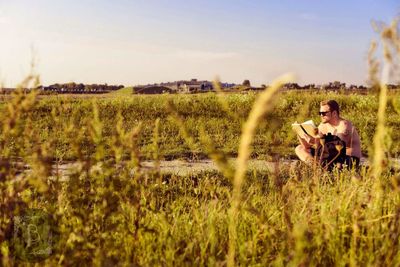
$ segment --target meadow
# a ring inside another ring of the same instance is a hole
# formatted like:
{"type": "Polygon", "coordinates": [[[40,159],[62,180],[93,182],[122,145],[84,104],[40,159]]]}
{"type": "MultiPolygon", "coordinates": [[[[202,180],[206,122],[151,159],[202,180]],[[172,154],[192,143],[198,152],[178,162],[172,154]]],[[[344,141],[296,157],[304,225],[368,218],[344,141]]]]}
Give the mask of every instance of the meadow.
{"type": "MultiPolygon", "coordinates": [[[[193,159],[206,158],[207,154],[199,136],[206,135],[217,149],[232,157],[236,157],[243,124],[246,120],[258,93],[252,92],[220,95],[215,93],[184,95],[133,95],[126,91],[122,94],[113,94],[109,96],[76,97],[64,96],[49,96],[38,98],[28,112],[21,115],[19,119],[23,125],[29,124],[36,132],[35,140],[38,144],[51,143],[51,156],[53,160],[61,161],[76,160],[77,156],[72,149],[74,144],[80,147],[83,156],[88,157],[93,155],[95,148],[90,141],[91,121],[98,120],[101,125],[101,134],[103,138],[105,154],[110,155],[112,143],[112,136],[116,134],[116,126],[118,122],[124,131],[128,131],[136,127],[140,128],[137,144],[141,159],[152,159],[154,148],[154,128],[158,130],[157,151],[159,159],[189,158],[193,159]],[[182,126],[188,133],[194,140],[193,144],[188,144],[182,134],[182,126]]],[[[341,115],[354,123],[361,137],[363,154],[367,157],[370,152],[372,141],[376,126],[376,116],[378,108],[378,96],[374,94],[364,95],[320,92],[316,91],[305,92],[297,91],[288,91],[281,94],[273,110],[260,121],[254,141],[254,151],[250,157],[269,160],[276,158],[294,158],[294,148],[298,141],[291,128],[291,123],[312,119],[319,124],[319,102],[325,99],[337,99],[342,109],[341,115]]],[[[386,113],[389,148],[390,156],[395,157],[400,151],[400,122],[398,118],[399,102],[398,93],[394,92],[389,97],[386,113]]],[[[9,148],[11,155],[17,156],[17,150],[23,150],[19,145],[24,144],[17,138],[27,138],[16,136],[9,148]]],[[[7,114],[5,101],[0,105],[3,115],[7,114]]]]}
{"type": "MultiPolygon", "coordinates": [[[[161,95],[152,96],[117,94],[106,97],[78,98],[18,93],[0,103],[0,253],[2,266],[39,264],[43,266],[63,265],[128,266],[282,266],[395,266],[400,264],[400,203],[399,199],[400,181],[399,171],[391,167],[391,159],[399,154],[400,96],[395,92],[389,93],[384,112],[386,120],[380,149],[385,153],[378,173],[365,165],[358,174],[354,171],[328,172],[299,163],[294,166],[282,165],[273,172],[244,169],[243,177],[236,176],[240,167],[227,165],[227,158],[240,156],[241,136],[253,106],[261,94],[249,92],[232,94],[161,95]],[[35,245],[16,242],[14,217],[28,209],[38,209],[50,215],[49,229],[52,234],[52,252],[43,256],[32,253],[35,245]],[[140,162],[147,159],[156,161],[175,158],[196,159],[208,157],[214,159],[220,168],[219,172],[206,172],[182,176],[160,172],[157,168],[149,172],[142,172],[140,162]],[[77,162],[78,166],[66,181],[51,172],[52,164],[68,160],[77,162]],[[14,162],[21,162],[30,166],[30,171],[21,173],[14,162]]],[[[335,99],[340,103],[342,116],[352,121],[357,128],[361,137],[363,153],[372,163],[380,106],[378,94],[359,95],[319,92],[293,92],[279,93],[268,100],[271,108],[268,112],[260,113],[252,141],[250,157],[278,161],[287,158],[294,158],[294,147],[298,143],[290,127],[291,122],[309,119],[319,122],[318,114],[319,102],[324,99],[335,99]]]]}

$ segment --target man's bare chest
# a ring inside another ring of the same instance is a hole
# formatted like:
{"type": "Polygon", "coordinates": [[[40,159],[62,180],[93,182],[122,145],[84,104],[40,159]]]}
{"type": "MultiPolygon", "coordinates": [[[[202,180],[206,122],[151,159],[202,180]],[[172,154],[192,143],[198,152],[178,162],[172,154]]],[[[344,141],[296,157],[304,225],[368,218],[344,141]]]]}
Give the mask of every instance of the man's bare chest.
{"type": "Polygon", "coordinates": [[[324,127],[325,129],[324,134],[330,133],[333,135],[335,135],[341,138],[342,140],[347,142],[350,136],[350,132],[351,134],[349,127],[347,127],[346,123],[342,122],[337,125],[332,125],[328,123],[324,125],[326,127],[324,127]]]}

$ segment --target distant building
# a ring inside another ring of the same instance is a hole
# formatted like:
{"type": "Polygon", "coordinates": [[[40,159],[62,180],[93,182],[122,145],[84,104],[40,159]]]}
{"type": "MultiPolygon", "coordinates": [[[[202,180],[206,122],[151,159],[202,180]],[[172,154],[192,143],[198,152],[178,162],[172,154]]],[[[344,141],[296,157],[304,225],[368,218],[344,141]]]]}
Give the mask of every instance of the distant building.
{"type": "Polygon", "coordinates": [[[231,88],[235,86],[237,86],[237,84],[233,83],[220,83],[221,87],[221,88],[226,89],[231,88]]]}
{"type": "Polygon", "coordinates": [[[197,81],[197,79],[192,79],[191,81],[182,83],[180,88],[184,90],[184,92],[200,92],[209,91],[213,90],[213,86],[211,82],[207,81],[197,81]]]}

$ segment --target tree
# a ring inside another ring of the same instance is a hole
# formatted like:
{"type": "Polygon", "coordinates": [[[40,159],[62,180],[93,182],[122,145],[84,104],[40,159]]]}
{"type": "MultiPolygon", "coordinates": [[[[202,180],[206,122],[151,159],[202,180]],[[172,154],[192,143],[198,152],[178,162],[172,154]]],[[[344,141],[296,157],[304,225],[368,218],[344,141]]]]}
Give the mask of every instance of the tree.
{"type": "Polygon", "coordinates": [[[243,86],[250,87],[251,85],[250,86],[250,81],[247,79],[245,79],[242,84],[243,86]]]}
{"type": "Polygon", "coordinates": [[[85,87],[83,83],[79,83],[77,86],[77,90],[79,91],[83,91],[85,87]]]}

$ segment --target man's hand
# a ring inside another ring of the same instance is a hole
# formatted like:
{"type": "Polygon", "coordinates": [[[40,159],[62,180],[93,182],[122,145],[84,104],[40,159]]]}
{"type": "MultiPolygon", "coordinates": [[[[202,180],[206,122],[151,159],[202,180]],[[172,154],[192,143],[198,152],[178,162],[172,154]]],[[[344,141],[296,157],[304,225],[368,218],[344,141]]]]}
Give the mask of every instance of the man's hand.
{"type": "Polygon", "coordinates": [[[302,146],[306,148],[310,148],[315,142],[315,138],[307,136],[304,138],[303,138],[299,136],[298,137],[299,141],[302,146]]]}

